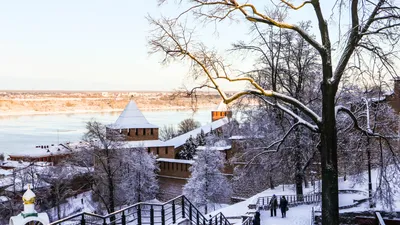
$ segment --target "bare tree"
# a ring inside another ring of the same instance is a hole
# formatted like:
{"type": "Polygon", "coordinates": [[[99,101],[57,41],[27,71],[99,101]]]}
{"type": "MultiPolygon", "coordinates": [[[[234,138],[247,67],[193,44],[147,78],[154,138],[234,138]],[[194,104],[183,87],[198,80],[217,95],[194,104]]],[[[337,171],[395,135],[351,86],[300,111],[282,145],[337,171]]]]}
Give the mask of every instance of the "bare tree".
{"type": "Polygon", "coordinates": [[[183,134],[193,130],[201,126],[201,124],[197,121],[192,118],[187,118],[189,119],[185,119],[178,124],[178,135],[183,134]]]}
{"type": "Polygon", "coordinates": [[[166,141],[175,137],[178,136],[178,132],[177,131],[173,125],[165,125],[160,129],[159,136],[162,141],[166,141]]]}
{"type": "Polygon", "coordinates": [[[46,199],[48,202],[48,207],[55,207],[57,215],[58,220],[65,216],[62,212],[62,208],[61,207],[63,203],[66,203],[67,198],[72,196],[75,192],[72,189],[70,183],[72,180],[75,173],[70,167],[64,166],[56,166],[52,167],[47,167],[40,177],[43,180],[47,183],[51,185],[48,190],[48,195],[46,199]]]}
{"type": "MultiPolygon", "coordinates": [[[[127,146],[123,138],[119,132],[110,131],[106,132],[106,128],[98,122],[94,121],[87,122],[87,131],[84,138],[86,144],[82,147],[82,151],[75,155],[74,165],[85,168],[84,174],[91,174],[91,176],[86,176],[87,180],[91,185],[90,186],[95,199],[99,201],[104,208],[109,213],[114,212],[117,206],[135,203],[137,201],[147,200],[154,196],[158,187],[156,176],[157,169],[155,158],[151,155],[143,148],[139,146],[134,148],[127,146]]],[[[113,222],[115,218],[109,218],[113,222]]]]}
{"type": "Polygon", "coordinates": [[[346,1],[337,1],[335,6],[341,12],[348,7],[350,13],[345,41],[339,43],[336,51],[333,49],[329,32],[330,28],[324,14],[319,0],[304,1],[300,6],[295,6],[284,0],[280,0],[280,3],[292,10],[300,10],[305,6],[309,5],[313,8],[318,25],[320,41],[315,38],[299,26],[279,21],[262,12],[254,5],[248,2],[240,3],[236,0],[189,0],[190,8],[184,11],[175,19],[150,20],[154,27],[153,36],[149,41],[152,52],[163,52],[165,56],[164,61],[187,59],[192,61],[192,67],[195,77],[206,76],[209,81],[208,85],[216,89],[226,104],[230,103],[243,96],[254,95],[266,100],[272,105],[290,115],[297,121],[281,139],[277,140],[275,145],[270,146],[277,151],[286,138],[296,127],[301,126],[319,134],[320,140],[319,148],[321,159],[322,183],[322,224],[339,224],[337,145],[337,113],[344,113],[352,119],[354,126],[365,134],[371,136],[382,136],[359,126],[357,119],[349,108],[336,104],[336,96],[343,77],[347,69],[359,66],[358,62],[365,57],[365,53],[369,53],[374,57],[379,58],[387,71],[391,73],[395,72],[390,58],[398,46],[400,21],[400,9],[393,0],[351,0],[348,6],[346,1]],[[318,75],[321,80],[320,95],[322,102],[318,108],[318,111],[308,107],[300,100],[269,88],[264,88],[253,79],[247,76],[236,77],[215,51],[208,50],[203,44],[193,41],[193,32],[180,24],[179,20],[183,14],[187,15],[192,12],[195,20],[199,20],[217,22],[230,19],[236,12],[248,21],[277,27],[294,31],[303,39],[317,50],[323,68],[318,75]],[[238,92],[228,97],[218,84],[219,78],[231,82],[245,81],[250,83],[253,89],[238,92]],[[291,106],[302,112],[304,116],[297,115],[292,111],[291,106]],[[332,58],[333,53],[338,53],[338,61],[334,62],[332,58]],[[360,60],[350,61],[356,57],[360,60]]]}
{"type": "MultiPolygon", "coordinates": [[[[292,32],[274,27],[268,27],[264,29],[259,28],[255,23],[252,30],[256,37],[249,43],[240,42],[234,45],[234,50],[242,52],[245,51],[255,53],[258,58],[253,68],[259,68],[249,72],[249,76],[264,88],[272,87],[274,91],[278,90],[283,93],[304,102],[307,107],[315,108],[316,103],[319,103],[318,92],[314,87],[320,82],[315,75],[320,68],[318,62],[317,51],[303,39],[297,36],[292,32]]],[[[316,144],[306,145],[311,142],[306,137],[313,138],[311,135],[298,127],[294,129],[294,136],[287,137],[292,147],[290,151],[286,151],[285,157],[291,160],[285,160],[284,164],[286,168],[291,166],[291,161],[295,162],[294,174],[296,186],[296,192],[300,200],[303,194],[303,182],[305,179],[305,170],[309,164],[304,157],[310,152],[314,152],[316,148],[308,147],[316,144]]],[[[269,115],[269,120],[277,120],[281,129],[286,130],[296,123],[296,118],[292,118],[288,115],[278,110],[271,108],[275,113],[269,115]]],[[[273,17],[283,21],[284,17],[281,11],[270,12],[273,17]]],[[[304,31],[309,31],[310,22],[304,22],[299,25],[304,31]]],[[[296,107],[290,106],[291,110],[298,116],[304,116],[296,107]]],[[[259,128],[262,129],[262,122],[259,128]]]]}

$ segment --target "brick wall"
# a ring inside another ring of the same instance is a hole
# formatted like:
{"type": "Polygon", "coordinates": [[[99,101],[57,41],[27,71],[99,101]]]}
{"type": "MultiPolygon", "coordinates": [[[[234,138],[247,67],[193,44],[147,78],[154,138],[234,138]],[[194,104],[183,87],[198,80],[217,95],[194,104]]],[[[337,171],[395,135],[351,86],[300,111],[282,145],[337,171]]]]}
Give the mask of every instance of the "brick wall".
{"type": "Polygon", "coordinates": [[[189,178],[190,176],[189,167],[190,169],[191,164],[182,163],[170,162],[159,162],[159,166],[160,170],[159,175],[166,176],[176,177],[181,178],[189,178]]]}
{"type": "Polygon", "coordinates": [[[159,132],[158,128],[142,128],[122,129],[111,129],[107,128],[107,136],[112,134],[113,131],[117,134],[122,134],[125,138],[125,140],[130,141],[135,141],[154,140],[158,140],[158,136],[159,132]]]}
{"type": "Polygon", "coordinates": [[[175,150],[173,146],[168,146],[166,147],[151,147],[147,148],[148,152],[149,153],[153,153],[154,155],[158,155],[158,157],[163,158],[171,158],[171,159],[175,158],[175,150]]]}
{"type": "Polygon", "coordinates": [[[212,111],[211,114],[212,122],[220,119],[226,117],[231,118],[232,116],[232,112],[230,111],[212,111]]]}

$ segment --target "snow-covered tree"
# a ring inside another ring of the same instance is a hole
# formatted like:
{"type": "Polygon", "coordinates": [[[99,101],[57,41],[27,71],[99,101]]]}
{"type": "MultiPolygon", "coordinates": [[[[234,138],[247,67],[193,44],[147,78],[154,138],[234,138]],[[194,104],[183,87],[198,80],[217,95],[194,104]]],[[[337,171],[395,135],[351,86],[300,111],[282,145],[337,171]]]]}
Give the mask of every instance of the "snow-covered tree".
{"type": "Polygon", "coordinates": [[[218,203],[225,201],[231,194],[231,187],[229,182],[225,176],[221,172],[224,166],[224,159],[222,155],[219,151],[212,150],[209,148],[205,148],[204,150],[198,153],[198,157],[197,159],[190,169],[191,175],[188,182],[184,187],[183,192],[196,206],[200,207],[204,207],[206,213],[208,212],[207,207],[209,204],[218,203]]]}
{"type": "Polygon", "coordinates": [[[65,203],[67,198],[72,196],[75,192],[72,189],[71,184],[74,174],[73,168],[66,166],[53,166],[45,168],[40,177],[43,180],[47,183],[51,185],[46,194],[47,194],[46,199],[44,199],[47,203],[47,207],[52,208],[50,207],[55,207],[56,215],[49,215],[55,219],[60,219],[65,216],[63,211],[62,204],[65,203]]]}
{"type": "Polygon", "coordinates": [[[121,171],[124,171],[122,180],[124,180],[120,193],[124,193],[125,197],[129,204],[154,199],[158,190],[158,182],[156,177],[156,173],[158,169],[155,156],[153,154],[149,154],[144,148],[138,148],[136,149],[128,150],[129,157],[125,157],[122,162],[124,167],[121,171]]]}
{"type": "Polygon", "coordinates": [[[109,133],[106,137],[106,131],[104,125],[95,121],[87,122],[87,132],[84,137],[87,146],[74,156],[74,165],[86,168],[86,173],[93,175],[86,180],[92,189],[94,199],[101,203],[101,210],[105,210],[110,213],[116,210],[116,207],[132,203],[139,200],[146,200],[150,198],[154,198],[155,193],[157,190],[157,183],[155,178],[156,166],[154,156],[149,155],[143,148],[126,149],[122,144],[120,134],[109,133]]]}
{"type": "Polygon", "coordinates": [[[188,160],[193,159],[193,158],[196,153],[197,144],[195,140],[191,135],[186,141],[184,145],[183,144],[183,148],[179,153],[179,158],[182,159],[186,159],[188,160]]]}
{"type": "Polygon", "coordinates": [[[203,128],[199,134],[198,134],[196,138],[196,142],[197,146],[205,146],[206,144],[206,135],[204,131],[203,132],[203,128]]]}

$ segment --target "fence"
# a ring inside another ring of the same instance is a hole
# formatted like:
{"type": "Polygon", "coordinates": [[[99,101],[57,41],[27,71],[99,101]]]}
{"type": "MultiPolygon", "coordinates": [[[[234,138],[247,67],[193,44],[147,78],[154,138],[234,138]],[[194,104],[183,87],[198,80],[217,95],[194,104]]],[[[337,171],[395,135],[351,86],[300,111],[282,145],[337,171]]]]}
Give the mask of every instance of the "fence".
{"type": "Polygon", "coordinates": [[[50,225],[141,225],[148,224],[152,225],[156,224],[161,225],[174,224],[186,219],[190,220],[193,224],[200,225],[230,225],[229,222],[221,212],[208,219],[183,195],[161,204],[145,203],[138,203],[127,207],[104,216],[91,213],[84,212],[50,223],[50,225]]]}
{"type": "MultiPolygon", "coordinates": [[[[288,205],[290,205],[309,204],[316,203],[321,201],[321,194],[319,193],[313,193],[315,194],[303,195],[276,195],[278,202],[279,205],[281,197],[285,196],[286,200],[288,201],[288,205]]],[[[272,196],[266,196],[262,197],[259,197],[257,200],[256,207],[261,207],[265,209],[269,209],[269,204],[272,198],[272,196]]]]}

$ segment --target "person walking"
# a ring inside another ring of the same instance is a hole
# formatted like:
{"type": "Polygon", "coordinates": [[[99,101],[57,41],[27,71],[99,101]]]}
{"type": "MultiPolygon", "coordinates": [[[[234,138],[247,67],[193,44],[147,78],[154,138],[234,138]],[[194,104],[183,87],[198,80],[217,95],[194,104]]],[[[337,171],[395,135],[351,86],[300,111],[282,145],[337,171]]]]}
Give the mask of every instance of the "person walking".
{"type": "Polygon", "coordinates": [[[253,225],[260,225],[260,212],[258,211],[257,210],[253,219],[253,225]]]}
{"type": "Polygon", "coordinates": [[[282,218],[285,218],[286,216],[286,212],[288,208],[288,202],[285,197],[286,196],[282,196],[280,200],[280,202],[279,206],[281,210],[282,218]]]}
{"type": "Polygon", "coordinates": [[[276,216],[276,210],[278,206],[278,203],[276,195],[274,194],[271,199],[269,203],[270,210],[271,214],[271,217],[276,216]]]}

